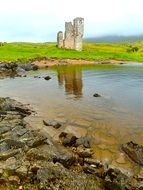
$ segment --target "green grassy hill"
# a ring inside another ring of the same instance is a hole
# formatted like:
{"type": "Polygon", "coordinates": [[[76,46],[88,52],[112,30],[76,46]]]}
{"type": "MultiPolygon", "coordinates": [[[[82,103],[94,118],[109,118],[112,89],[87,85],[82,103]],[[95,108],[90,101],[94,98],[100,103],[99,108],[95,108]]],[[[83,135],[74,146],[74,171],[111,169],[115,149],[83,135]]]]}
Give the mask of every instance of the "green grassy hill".
{"type": "Polygon", "coordinates": [[[42,58],[46,57],[49,58],[53,58],[61,60],[62,59],[74,59],[95,60],[111,60],[111,59],[115,60],[130,61],[143,62],[143,42],[133,42],[135,43],[114,44],[92,44],[84,43],[82,52],[78,52],[73,50],[58,49],[54,43],[45,43],[41,44],[27,43],[8,43],[3,45],[5,46],[0,46],[0,61],[6,61],[8,62],[13,61],[24,62],[30,60],[28,59],[42,58]],[[132,47],[137,47],[137,52],[132,52],[132,47]]]}

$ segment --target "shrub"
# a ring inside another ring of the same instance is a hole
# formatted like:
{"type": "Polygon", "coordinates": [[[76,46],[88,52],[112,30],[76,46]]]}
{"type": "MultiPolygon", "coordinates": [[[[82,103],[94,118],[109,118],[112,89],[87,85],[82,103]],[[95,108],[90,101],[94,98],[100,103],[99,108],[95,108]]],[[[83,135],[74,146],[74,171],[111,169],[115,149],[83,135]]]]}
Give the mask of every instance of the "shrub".
{"type": "Polygon", "coordinates": [[[135,46],[129,46],[129,48],[127,50],[128,53],[134,52],[138,52],[139,50],[139,48],[135,46]]]}

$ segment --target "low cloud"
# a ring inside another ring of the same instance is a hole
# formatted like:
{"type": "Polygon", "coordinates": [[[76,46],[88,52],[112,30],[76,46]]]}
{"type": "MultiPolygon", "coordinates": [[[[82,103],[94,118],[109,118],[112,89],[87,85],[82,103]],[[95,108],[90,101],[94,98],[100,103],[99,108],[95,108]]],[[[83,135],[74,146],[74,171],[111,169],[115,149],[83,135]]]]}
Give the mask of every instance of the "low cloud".
{"type": "Polygon", "coordinates": [[[16,0],[0,0],[0,37],[0,41],[55,41],[57,31],[64,30],[64,22],[67,21],[73,20],[74,17],[80,16],[85,18],[85,37],[94,36],[99,36],[113,34],[124,35],[143,34],[143,27],[142,23],[143,13],[142,9],[143,5],[143,1],[141,0],[102,0],[77,0],[68,1],[66,0],[54,0],[50,1],[46,0],[26,0],[22,1],[16,0]]]}

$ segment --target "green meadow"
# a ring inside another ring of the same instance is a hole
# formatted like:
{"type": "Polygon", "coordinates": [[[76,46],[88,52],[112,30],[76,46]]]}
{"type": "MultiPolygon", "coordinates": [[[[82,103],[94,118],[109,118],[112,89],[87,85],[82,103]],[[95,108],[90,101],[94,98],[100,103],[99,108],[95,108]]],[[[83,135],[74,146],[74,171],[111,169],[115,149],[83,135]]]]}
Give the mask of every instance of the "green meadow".
{"type": "Polygon", "coordinates": [[[143,42],[133,42],[135,43],[114,44],[92,44],[84,43],[82,52],[78,52],[74,50],[70,50],[60,49],[56,47],[56,44],[52,43],[5,43],[4,46],[0,46],[0,61],[3,62],[25,62],[31,59],[33,59],[52,58],[60,60],[65,59],[70,59],[97,60],[117,60],[128,61],[143,62],[143,42]]]}

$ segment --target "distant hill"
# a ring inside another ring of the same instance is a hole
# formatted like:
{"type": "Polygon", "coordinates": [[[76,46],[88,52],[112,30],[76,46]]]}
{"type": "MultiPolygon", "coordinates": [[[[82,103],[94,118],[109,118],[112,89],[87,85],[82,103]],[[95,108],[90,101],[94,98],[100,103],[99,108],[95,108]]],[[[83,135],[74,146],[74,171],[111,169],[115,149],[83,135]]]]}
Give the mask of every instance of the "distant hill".
{"type": "Polygon", "coordinates": [[[129,36],[121,36],[111,35],[111,36],[95,37],[86,38],[85,37],[84,42],[93,43],[120,43],[129,42],[142,41],[143,39],[143,35],[129,36]]]}

